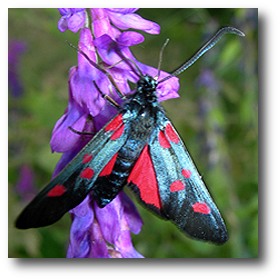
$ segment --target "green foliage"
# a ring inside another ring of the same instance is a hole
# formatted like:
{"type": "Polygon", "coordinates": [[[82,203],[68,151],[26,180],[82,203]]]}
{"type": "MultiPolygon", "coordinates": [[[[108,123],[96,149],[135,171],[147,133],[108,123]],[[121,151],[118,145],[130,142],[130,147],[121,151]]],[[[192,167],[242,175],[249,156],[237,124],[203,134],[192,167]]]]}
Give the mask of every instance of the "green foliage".
{"type": "MultiPolygon", "coordinates": [[[[140,9],[138,13],[144,18],[157,22],[161,27],[161,34],[156,36],[143,33],[146,39],[141,45],[135,46],[132,50],[139,61],[157,67],[159,51],[166,38],[171,39],[163,55],[162,69],[170,72],[180,65],[188,58],[222,26],[230,25],[240,29],[247,35],[242,38],[229,34],[184,74],[180,75],[180,99],[168,100],[163,105],[183,139],[218,206],[226,222],[230,237],[229,241],[223,246],[217,246],[187,239],[172,223],[161,220],[139,207],[144,223],[141,233],[132,237],[137,250],[146,257],[166,258],[170,257],[207,258],[256,258],[258,254],[258,116],[258,85],[257,70],[258,42],[257,9],[140,9]],[[199,85],[198,78],[205,70],[210,71],[216,83],[216,88],[199,85]]],[[[65,257],[69,233],[70,220],[68,214],[56,224],[48,228],[19,231],[14,228],[13,221],[25,203],[21,201],[15,191],[19,170],[24,163],[34,168],[36,184],[40,188],[47,183],[58,160],[58,155],[52,155],[49,146],[51,131],[56,122],[63,114],[68,102],[68,71],[76,62],[76,53],[65,42],[65,38],[77,46],[78,35],[70,32],[60,33],[56,26],[60,15],[56,9],[9,9],[9,40],[15,39],[27,42],[27,51],[22,55],[20,76],[25,91],[19,100],[9,96],[9,257],[65,257]]]]}

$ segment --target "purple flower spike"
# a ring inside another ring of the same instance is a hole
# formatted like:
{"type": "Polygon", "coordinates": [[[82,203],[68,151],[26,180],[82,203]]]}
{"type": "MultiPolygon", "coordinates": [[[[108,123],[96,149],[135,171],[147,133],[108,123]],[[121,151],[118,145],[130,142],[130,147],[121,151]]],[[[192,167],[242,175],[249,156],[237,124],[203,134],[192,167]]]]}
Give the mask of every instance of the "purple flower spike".
{"type": "Polygon", "coordinates": [[[20,169],[19,176],[16,186],[16,190],[22,200],[27,202],[34,197],[36,193],[36,189],[34,183],[34,173],[32,169],[27,165],[23,165],[20,169]]]}
{"type": "MultiPolygon", "coordinates": [[[[104,95],[110,95],[119,105],[123,102],[114,86],[105,73],[93,66],[94,62],[109,73],[119,89],[125,95],[131,93],[128,81],[137,83],[141,74],[137,69],[136,64],[141,72],[156,77],[159,70],[141,63],[134,57],[129,48],[144,41],[144,36],[138,32],[130,30],[123,32],[119,29],[131,29],[142,30],[151,34],[156,34],[160,33],[160,27],[155,23],[145,19],[134,13],[137,8],[117,9],[74,9],[67,8],[58,10],[62,16],[58,24],[60,31],[64,32],[67,28],[76,33],[81,27],[78,47],[88,56],[92,63],[78,51],[78,66],[72,67],[69,74],[69,103],[64,115],[58,120],[54,128],[51,141],[52,150],[63,154],[56,167],[53,176],[57,175],[75,156],[93,136],[78,134],[70,130],[69,126],[80,132],[97,132],[117,113],[116,109],[104,99],[104,95]],[[90,19],[91,24],[90,28],[84,27],[86,14],[90,19]]],[[[103,208],[99,208],[93,200],[90,192],[82,203],[70,211],[73,220],[70,232],[70,241],[67,254],[67,258],[143,258],[141,254],[136,251],[132,244],[131,233],[138,234],[141,230],[143,222],[133,202],[122,191],[107,205],[103,208]]],[[[157,91],[159,101],[177,97],[179,87],[178,78],[174,77],[158,84],[157,91]]],[[[169,74],[161,71],[159,81],[169,74]]]]}
{"type": "Polygon", "coordinates": [[[63,32],[68,29],[75,33],[79,31],[78,30],[84,26],[85,20],[85,8],[60,8],[58,9],[62,17],[61,18],[58,23],[58,29],[62,32],[63,32]]]}
{"type": "Polygon", "coordinates": [[[26,43],[19,41],[10,40],[8,46],[8,82],[9,90],[11,93],[13,97],[19,97],[23,94],[23,89],[22,82],[20,78],[20,58],[22,54],[26,51],[26,43]]]}

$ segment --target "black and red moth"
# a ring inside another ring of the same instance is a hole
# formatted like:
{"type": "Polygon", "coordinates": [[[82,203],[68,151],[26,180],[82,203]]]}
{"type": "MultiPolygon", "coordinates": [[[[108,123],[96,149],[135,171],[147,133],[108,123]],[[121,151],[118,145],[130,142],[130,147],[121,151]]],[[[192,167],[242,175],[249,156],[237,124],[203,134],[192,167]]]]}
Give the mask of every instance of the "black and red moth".
{"type": "MultiPolygon", "coordinates": [[[[226,227],[220,214],[180,137],[158,102],[156,90],[158,84],[182,72],[195,62],[198,58],[215,45],[218,40],[226,33],[231,33],[244,36],[243,32],[231,27],[226,27],[219,30],[215,36],[211,39],[189,60],[169,76],[159,81],[148,75],[142,75],[137,84],[135,93],[125,97],[126,101],[122,107],[118,107],[119,112],[111,121],[104,126],[80,152],[30,203],[19,216],[16,222],[16,227],[20,229],[35,228],[50,225],[57,221],[68,211],[81,203],[90,192],[100,208],[104,207],[116,197],[126,184],[135,192],[140,203],[161,218],[173,221],[178,228],[186,234],[191,237],[219,244],[225,243],[228,238],[226,227]]],[[[80,49],[79,51],[87,57],[80,49]]]]}

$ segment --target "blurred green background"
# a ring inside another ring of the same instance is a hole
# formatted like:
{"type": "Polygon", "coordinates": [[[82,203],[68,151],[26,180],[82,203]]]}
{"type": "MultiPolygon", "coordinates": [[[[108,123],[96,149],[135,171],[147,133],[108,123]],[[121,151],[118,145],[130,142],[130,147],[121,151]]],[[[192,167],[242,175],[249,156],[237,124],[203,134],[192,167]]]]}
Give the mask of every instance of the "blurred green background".
{"type": "MultiPolygon", "coordinates": [[[[224,218],[229,232],[229,240],[224,246],[217,246],[189,239],[184,235],[171,223],[159,219],[143,208],[138,207],[144,222],[141,233],[133,236],[133,242],[136,249],[146,257],[171,258],[258,258],[258,77],[258,9],[141,9],[137,12],[144,18],[157,22],[161,27],[161,32],[158,36],[142,33],[146,39],[142,44],[131,48],[137,59],[143,63],[157,67],[159,51],[166,38],[170,39],[163,56],[162,70],[170,72],[182,64],[212,36],[220,27],[229,25],[241,29],[247,37],[226,36],[194,65],[180,76],[180,98],[162,102],[167,114],[179,132],[206,183],[224,218]]],[[[68,102],[68,69],[77,63],[76,52],[65,43],[66,39],[77,46],[79,36],[69,31],[62,33],[56,28],[60,16],[57,9],[9,9],[9,50],[16,44],[22,45],[15,72],[20,83],[17,88],[9,88],[9,167],[8,171],[9,189],[9,257],[28,258],[65,257],[69,235],[70,219],[68,213],[55,225],[45,228],[22,231],[14,228],[14,220],[26,203],[22,195],[18,193],[17,187],[22,169],[30,170],[35,192],[49,181],[60,155],[51,153],[49,142],[53,126],[63,114],[68,102]]]]}

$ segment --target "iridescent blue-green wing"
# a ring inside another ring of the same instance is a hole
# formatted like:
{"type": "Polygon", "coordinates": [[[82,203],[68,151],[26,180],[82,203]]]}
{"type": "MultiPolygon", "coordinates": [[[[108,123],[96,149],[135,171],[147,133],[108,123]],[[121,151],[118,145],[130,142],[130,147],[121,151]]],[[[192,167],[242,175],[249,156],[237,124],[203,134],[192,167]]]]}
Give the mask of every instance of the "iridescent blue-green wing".
{"type": "Polygon", "coordinates": [[[166,217],[174,222],[178,228],[191,237],[219,244],[224,244],[227,240],[227,231],[223,220],[218,209],[210,195],[189,154],[178,134],[175,129],[167,118],[163,117],[160,126],[155,130],[153,135],[149,144],[149,149],[156,175],[161,205],[161,211],[166,217]]]}

